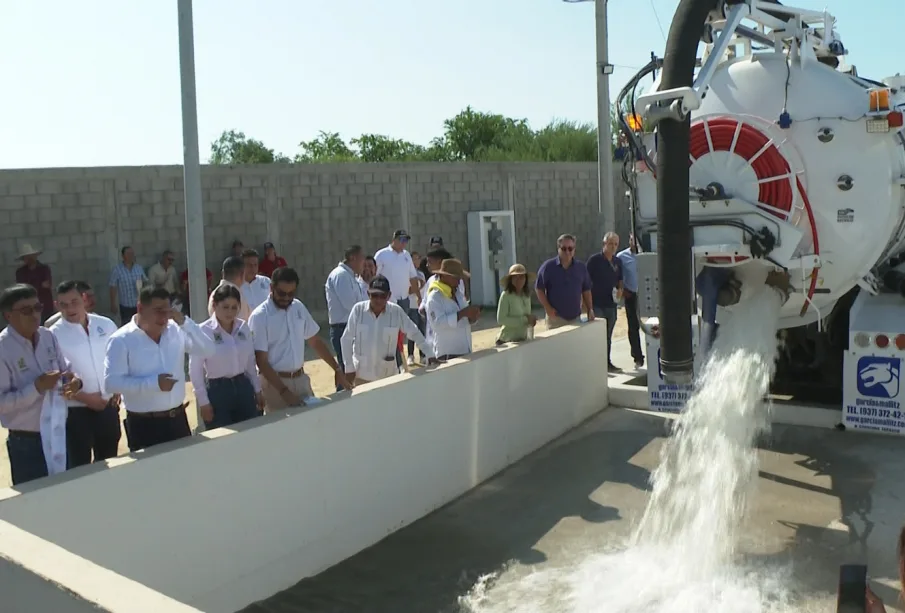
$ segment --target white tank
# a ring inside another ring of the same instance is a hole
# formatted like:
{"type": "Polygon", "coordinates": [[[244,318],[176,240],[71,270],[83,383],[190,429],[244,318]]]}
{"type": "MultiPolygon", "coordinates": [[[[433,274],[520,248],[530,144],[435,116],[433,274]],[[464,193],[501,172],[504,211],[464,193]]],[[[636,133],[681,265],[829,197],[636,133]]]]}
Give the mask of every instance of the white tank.
{"type": "MultiPolygon", "coordinates": [[[[724,187],[727,194],[757,205],[767,218],[787,223],[775,252],[776,260],[789,268],[796,291],[783,308],[780,325],[783,329],[803,325],[829,314],[835,302],[857,284],[868,285],[869,273],[905,247],[905,149],[899,128],[878,133],[867,131],[873,85],[814,61],[789,63],[782,53],[765,53],[725,62],[716,70],[700,109],[692,113],[691,186],[703,188],[714,182],[724,187]],[[779,124],[784,108],[788,111],[792,123],[784,130],[779,124]],[[811,306],[801,314],[810,293],[811,306]]],[[[744,280],[765,276],[764,261],[728,255],[716,229],[695,230],[696,265],[734,266],[737,276],[744,280]],[[703,255],[708,243],[713,248],[703,255]]],[[[643,221],[655,219],[656,191],[650,172],[638,176],[639,217],[643,221]]],[[[727,217],[729,203],[714,202],[703,205],[691,203],[692,222],[727,217]]],[[[905,105],[905,92],[893,90],[889,106],[905,105]]],[[[902,87],[902,77],[889,78],[887,87],[902,87]]]]}

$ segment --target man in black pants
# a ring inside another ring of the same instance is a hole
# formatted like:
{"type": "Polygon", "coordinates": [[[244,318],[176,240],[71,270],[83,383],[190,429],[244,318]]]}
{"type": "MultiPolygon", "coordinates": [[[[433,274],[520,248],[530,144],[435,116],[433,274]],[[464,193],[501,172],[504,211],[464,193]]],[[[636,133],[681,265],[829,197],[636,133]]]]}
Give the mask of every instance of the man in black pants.
{"type": "Polygon", "coordinates": [[[187,404],[185,386],[185,353],[207,358],[216,354],[218,347],[213,340],[204,334],[196,323],[171,307],[170,297],[166,289],[147,286],[140,291],[137,316],[112,335],[106,350],[104,370],[104,384],[106,392],[121,394],[127,414],[125,425],[130,450],[135,451],[190,436],[191,432],[185,410],[187,404]]]}
{"type": "Polygon", "coordinates": [[[644,354],[642,348],[640,336],[640,320],[639,315],[637,266],[634,255],[638,253],[637,243],[634,235],[630,235],[628,248],[619,252],[617,256],[622,263],[623,277],[623,289],[624,303],[627,320],[628,334],[633,360],[636,368],[641,368],[644,364],[644,354]]]}
{"type": "Polygon", "coordinates": [[[117,325],[108,318],[87,311],[88,293],[92,290],[87,283],[79,281],[65,281],[57,287],[56,302],[60,317],[49,329],[56,339],[64,357],[71,365],[71,371],[83,382],[82,390],[67,401],[68,409],[66,444],[69,468],[92,463],[105,460],[117,455],[121,432],[119,421],[119,396],[107,393],[103,386],[105,349],[108,341],[117,329],[117,325]]]}

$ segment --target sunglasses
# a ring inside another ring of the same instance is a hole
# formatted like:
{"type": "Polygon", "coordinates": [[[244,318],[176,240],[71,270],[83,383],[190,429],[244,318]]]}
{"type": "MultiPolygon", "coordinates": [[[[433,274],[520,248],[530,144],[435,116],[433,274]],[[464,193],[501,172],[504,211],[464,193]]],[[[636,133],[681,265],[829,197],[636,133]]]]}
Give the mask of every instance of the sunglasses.
{"type": "Polygon", "coordinates": [[[281,290],[277,288],[273,288],[274,293],[277,297],[282,298],[293,298],[295,295],[295,290],[287,292],[281,290]]]}
{"type": "Polygon", "coordinates": [[[43,304],[37,303],[33,305],[28,305],[15,309],[11,309],[15,312],[17,312],[24,316],[32,316],[43,312],[43,304]]]}
{"type": "Polygon", "coordinates": [[[559,250],[566,252],[574,252],[575,248],[574,246],[562,246],[558,248],[561,249],[559,250]]]}

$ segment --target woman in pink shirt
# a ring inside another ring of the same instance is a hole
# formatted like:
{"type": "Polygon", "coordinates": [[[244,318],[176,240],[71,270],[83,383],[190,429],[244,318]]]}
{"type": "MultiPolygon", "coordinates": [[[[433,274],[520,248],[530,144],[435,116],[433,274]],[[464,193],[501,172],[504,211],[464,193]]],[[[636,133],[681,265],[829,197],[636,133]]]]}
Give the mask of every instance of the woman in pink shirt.
{"type": "Polygon", "coordinates": [[[215,342],[219,349],[214,356],[205,358],[191,355],[189,371],[196,398],[206,430],[229,426],[262,414],[264,403],[257,369],[251,332],[245,321],[238,317],[241,301],[241,292],[232,284],[219,286],[212,295],[213,315],[200,325],[201,331],[215,342]]]}

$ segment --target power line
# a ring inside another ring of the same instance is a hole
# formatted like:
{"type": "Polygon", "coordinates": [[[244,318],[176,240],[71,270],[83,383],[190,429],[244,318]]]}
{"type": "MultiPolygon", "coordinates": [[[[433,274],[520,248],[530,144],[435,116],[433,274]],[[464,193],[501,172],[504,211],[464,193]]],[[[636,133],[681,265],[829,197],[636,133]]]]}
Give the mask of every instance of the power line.
{"type": "Polygon", "coordinates": [[[649,0],[651,8],[652,8],[656,22],[659,28],[660,33],[665,42],[667,39],[662,23],[659,17],[658,12],[654,0],[649,0]]]}

